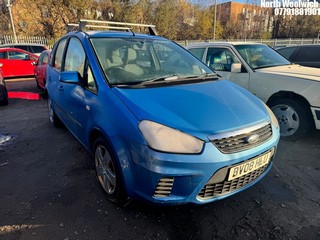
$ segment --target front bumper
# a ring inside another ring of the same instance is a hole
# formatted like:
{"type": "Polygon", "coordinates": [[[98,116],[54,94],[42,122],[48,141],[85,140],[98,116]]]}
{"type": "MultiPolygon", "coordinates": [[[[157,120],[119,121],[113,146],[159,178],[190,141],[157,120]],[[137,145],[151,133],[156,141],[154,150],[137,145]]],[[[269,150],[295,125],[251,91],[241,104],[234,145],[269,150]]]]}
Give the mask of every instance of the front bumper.
{"type": "Polygon", "coordinates": [[[320,130],[320,108],[318,107],[311,107],[311,109],[313,116],[315,124],[316,129],[320,130]]]}
{"type": "Polygon", "coordinates": [[[130,155],[130,162],[126,162],[122,161],[122,166],[125,166],[124,176],[127,192],[130,197],[140,198],[154,203],[163,204],[182,204],[189,203],[202,204],[219,200],[237,193],[244,190],[257,182],[264,177],[271,168],[277,145],[279,138],[279,134],[273,134],[269,140],[260,145],[247,150],[231,154],[226,154],[219,151],[212,142],[207,142],[201,154],[194,155],[182,154],[173,154],[157,152],[144,145],[136,143],[129,143],[130,155]],[[240,177],[231,181],[227,179],[229,169],[233,166],[255,158],[272,149],[273,153],[268,164],[252,173],[240,177]],[[218,177],[220,181],[214,181],[218,177]]]}

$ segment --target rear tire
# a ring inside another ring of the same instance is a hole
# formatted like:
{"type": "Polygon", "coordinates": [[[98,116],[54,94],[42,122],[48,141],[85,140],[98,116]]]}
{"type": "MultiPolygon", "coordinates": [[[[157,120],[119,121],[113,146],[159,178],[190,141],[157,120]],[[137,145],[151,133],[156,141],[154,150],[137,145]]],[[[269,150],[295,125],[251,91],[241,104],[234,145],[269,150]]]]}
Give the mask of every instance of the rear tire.
{"type": "Polygon", "coordinates": [[[280,136],[286,139],[295,140],[304,136],[308,135],[314,127],[313,118],[309,106],[301,101],[293,99],[280,98],[270,101],[269,105],[278,120],[280,128],[280,136]]]}
{"type": "Polygon", "coordinates": [[[62,126],[62,122],[61,121],[55,113],[52,107],[52,103],[50,98],[48,97],[47,99],[47,103],[49,115],[49,119],[51,123],[54,127],[60,127],[62,126]]]}
{"type": "Polygon", "coordinates": [[[119,165],[117,161],[114,157],[109,147],[107,142],[104,138],[100,137],[94,143],[93,155],[95,166],[97,178],[108,199],[112,202],[117,203],[117,204],[122,203],[125,198],[124,190],[121,177],[119,165]]]}

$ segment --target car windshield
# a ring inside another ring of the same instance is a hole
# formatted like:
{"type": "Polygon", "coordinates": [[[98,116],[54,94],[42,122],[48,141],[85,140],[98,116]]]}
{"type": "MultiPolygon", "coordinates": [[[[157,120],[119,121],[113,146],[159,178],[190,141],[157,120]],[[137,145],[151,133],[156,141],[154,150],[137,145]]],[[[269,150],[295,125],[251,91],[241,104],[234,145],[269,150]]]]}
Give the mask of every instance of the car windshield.
{"type": "Polygon", "coordinates": [[[236,45],[235,47],[243,58],[251,68],[256,69],[270,67],[285,65],[287,65],[291,64],[290,62],[277,52],[266,45],[260,44],[250,45],[243,44],[245,45],[236,45]]]}
{"type": "Polygon", "coordinates": [[[106,77],[111,85],[117,85],[124,84],[131,85],[162,81],[173,82],[186,81],[186,79],[194,79],[201,80],[201,76],[206,77],[215,75],[207,66],[197,59],[187,51],[178,45],[170,41],[163,40],[145,39],[135,38],[137,39],[123,38],[92,38],[91,43],[106,77]]]}

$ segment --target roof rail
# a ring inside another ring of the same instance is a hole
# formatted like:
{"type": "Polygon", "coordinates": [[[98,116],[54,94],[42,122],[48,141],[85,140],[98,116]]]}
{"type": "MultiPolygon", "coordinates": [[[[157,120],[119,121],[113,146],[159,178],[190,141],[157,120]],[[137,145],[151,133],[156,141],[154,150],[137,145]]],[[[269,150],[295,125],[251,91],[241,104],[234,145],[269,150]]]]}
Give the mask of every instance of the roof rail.
{"type": "Polygon", "coordinates": [[[150,36],[151,35],[157,35],[157,33],[155,25],[141,24],[134,23],[118,22],[107,21],[93,20],[80,19],[79,23],[77,24],[72,23],[68,24],[67,25],[67,30],[68,32],[76,30],[85,32],[87,28],[99,28],[116,30],[125,31],[132,31],[131,27],[144,27],[148,28],[150,36]]]}

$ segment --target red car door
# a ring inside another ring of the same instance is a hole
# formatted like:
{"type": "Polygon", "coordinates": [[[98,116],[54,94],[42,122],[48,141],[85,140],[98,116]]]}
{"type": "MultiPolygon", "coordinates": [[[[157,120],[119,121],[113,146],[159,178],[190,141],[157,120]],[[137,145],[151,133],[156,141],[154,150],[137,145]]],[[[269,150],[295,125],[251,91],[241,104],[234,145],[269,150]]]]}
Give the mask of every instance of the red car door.
{"type": "Polygon", "coordinates": [[[11,48],[12,49],[6,49],[3,51],[4,49],[1,49],[0,60],[0,65],[2,65],[2,68],[3,74],[5,78],[9,77],[30,76],[34,75],[34,70],[35,66],[34,64],[37,60],[37,56],[27,52],[19,49],[15,49],[11,48]]]}

